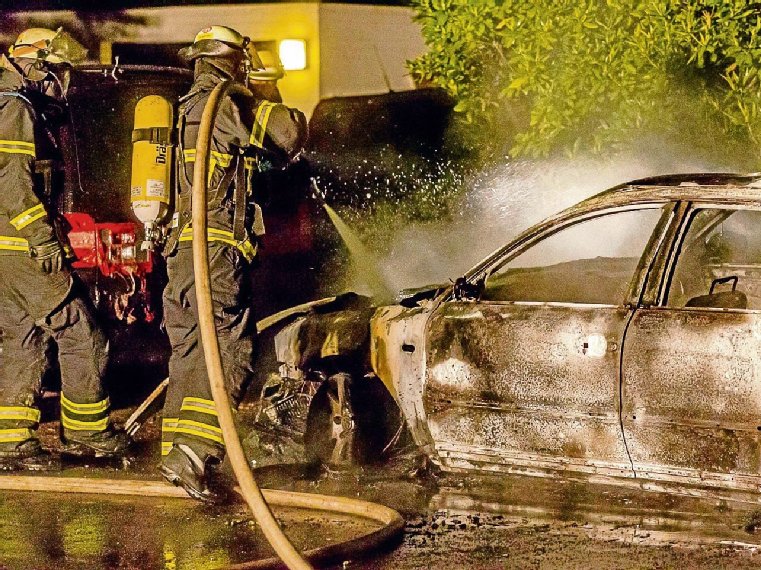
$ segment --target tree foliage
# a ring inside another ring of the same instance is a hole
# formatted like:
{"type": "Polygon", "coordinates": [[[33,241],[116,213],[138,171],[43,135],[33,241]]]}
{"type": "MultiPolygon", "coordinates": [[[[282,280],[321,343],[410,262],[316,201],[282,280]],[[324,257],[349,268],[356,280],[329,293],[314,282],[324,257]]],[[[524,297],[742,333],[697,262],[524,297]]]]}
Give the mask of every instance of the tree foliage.
{"type": "Polygon", "coordinates": [[[665,137],[712,152],[743,153],[757,163],[761,132],[761,4],[739,0],[457,0],[414,0],[415,10],[430,51],[409,64],[416,81],[441,86],[458,99],[457,107],[474,143],[494,149],[505,143],[514,155],[542,156],[562,151],[569,153],[584,151],[608,152],[641,141],[643,136],[665,137]]]}

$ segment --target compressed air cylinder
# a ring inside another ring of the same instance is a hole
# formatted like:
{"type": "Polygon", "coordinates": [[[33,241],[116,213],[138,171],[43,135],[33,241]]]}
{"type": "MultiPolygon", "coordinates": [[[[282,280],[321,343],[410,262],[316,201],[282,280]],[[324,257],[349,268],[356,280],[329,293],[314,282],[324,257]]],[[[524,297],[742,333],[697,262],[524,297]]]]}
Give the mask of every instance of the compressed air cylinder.
{"type": "Polygon", "coordinates": [[[156,225],[165,222],[170,210],[172,165],[171,134],[173,122],[173,110],[169,100],[157,95],[150,95],[140,99],[135,107],[134,129],[132,135],[133,150],[132,159],[131,194],[131,207],[137,218],[145,225],[147,242],[153,239],[156,225]]]}

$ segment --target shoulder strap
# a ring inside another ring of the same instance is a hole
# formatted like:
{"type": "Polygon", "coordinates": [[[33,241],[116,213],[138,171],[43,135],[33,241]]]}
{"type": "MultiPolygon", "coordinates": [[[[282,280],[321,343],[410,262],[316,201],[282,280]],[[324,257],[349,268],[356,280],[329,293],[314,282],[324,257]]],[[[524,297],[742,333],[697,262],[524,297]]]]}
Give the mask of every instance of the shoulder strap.
{"type": "Polygon", "coordinates": [[[29,108],[32,114],[34,120],[36,121],[37,117],[36,111],[32,102],[28,97],[17,91],[0,91],[0,97],[4,96],[19,99],[25,102],[29,108]]]}
{"type": "Polygon", "coordinates": [[[247,196],[245,158],[239,155],[235,170],[235,185],[233,201],[234,205],[233,230],[233,239],[241,243],[245,237],[245,231],[247,196]]]}
{"type": "Polygon", "coordinates": [[[235,154],[233,161],[215,188],[209,190],[208,208],[215,209],[221,205],[227,197],[230,186],[238,170],[238,165],[244,163],[241,154],[235,154]]]}

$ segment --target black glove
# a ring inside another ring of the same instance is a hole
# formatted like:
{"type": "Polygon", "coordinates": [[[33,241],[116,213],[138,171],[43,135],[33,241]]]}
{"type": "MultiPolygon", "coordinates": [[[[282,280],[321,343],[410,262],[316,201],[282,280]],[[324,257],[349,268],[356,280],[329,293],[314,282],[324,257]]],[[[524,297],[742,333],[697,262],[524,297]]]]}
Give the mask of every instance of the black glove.
{"type": "Polygon", "coordinates": [[[52,274],[60,272],[63,268],[63,264],[65,255],[60,243],[56,240],[50,240],[38,245],[29,245],[30,257],[36,261],[43,273],[52,274]]]}

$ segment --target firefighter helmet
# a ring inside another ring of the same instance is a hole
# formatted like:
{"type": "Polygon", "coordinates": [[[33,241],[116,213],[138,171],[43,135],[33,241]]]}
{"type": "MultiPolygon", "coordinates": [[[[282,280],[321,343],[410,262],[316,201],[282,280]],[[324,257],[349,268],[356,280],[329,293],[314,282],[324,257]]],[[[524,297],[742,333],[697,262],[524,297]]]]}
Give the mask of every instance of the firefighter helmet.
{"type": "Polygon", "coordinates": [[[201,57],[219,57],[223,58],[238,57],[249,62],[252,69],[261,70],[265,67],[255,48],[248,37],[242,35],[235,30],[226,26],[214,25],[203,29],[196,35],[193,44],[179,51],[180,57],[189,62],[201,57]]]}
{"type": "Polygon", "coordinates": [[[88,51],[69,34],[59,28],[55,31],[44,28],[29,28],[21,33],[9,50],[8,54],[10,58],[15,59],[23,58],[47,62],[53,64],[59,64],[63,63],[72,65],[83,61],[88,51]]]}

